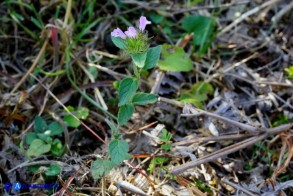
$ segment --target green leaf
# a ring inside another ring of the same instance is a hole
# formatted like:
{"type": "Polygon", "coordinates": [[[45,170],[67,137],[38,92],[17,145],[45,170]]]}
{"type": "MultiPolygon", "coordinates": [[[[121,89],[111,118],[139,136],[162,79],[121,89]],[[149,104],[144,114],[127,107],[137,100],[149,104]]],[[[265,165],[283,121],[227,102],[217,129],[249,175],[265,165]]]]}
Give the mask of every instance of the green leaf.
{"type": "Polygon", "coordinates": [[[202,103],[198,100],[194,98],[183,98],[179,100],[181,101],[179,102],[184,103],[189,103],[194,104],[197,108],[202,109],[204,109],[204,107],[202,103]]]}
{"type": "MultiPolygon", "coordinates": [[[[70,106],[68,106],[67,109],[71,112],[79,119],[86,119],[88,117],[89,113],[89,109],[85,107],[80,107],[75,111],[74,107],[70,106]]],[[[73,116],[68,114],[69,115],[65,115],[63,120],[68,124],[68,126],[76,128],[79,126],[80,126],[80,122],[73,116]]]]}
{"type": "Polygon", "coordinates": [[[80,122],[71,115],[65,115],[63,120],[66,122],[69,127],[78,128],[76,127],[80,126],[80,122]]]}
{"type": "Polygon", "coordinates": [[[30,133],[26,134],[25,141],[27,145],[30,145],[34,139],[35,140],[37,138],[37,134],[33,132],[28,132],[30,133]]]}
{"type": "Polygon", "coordinates": [[[115,37],[111,36],[112,41],[117,48],[118,46],[118,48],[123,50],[126,49],[126,45],[127,46],[125,42],[122,38],[118,37],[115,37]]]}
{"type": "Polygon", "coordinates": [[[75,43],[76,43],[81,40],[82,37],[88,33],[90,29],[97,25],[97,24],[101,19],[102,18],[97,18],[96,20],[89,24],[82,26],[85,28],[82,28],[82,29],[76,37],[75,35],[74,42],[75,43]]]}
{"type": "Polygon", "coordinates": [[[137,67],[141,68],[145,66],[145,62],[147,57],[147,52],[143,52],[145,53],[133,54],[132,53],[131,57],[134,63],[137,67]]]}
{"type": "Polygon", "coordinates": [[[285,70],[288,74],[288,78],[291,79],[293,78],[293,66],[291,66],[285,69],[285,70]]]}
{"type": "Polygon", "coordinates": [[[153,23],[158,24],[162,22],[164,18],[165,17],[154,12],[153,12],[149,14],[149,16],[152,22],[155,22],[153,23]]]}
{"type": "Polygon", "coordinates": [[[182,25],[185,30],[189,33],[195,32],[194,33],[193,41],[196,46],[199,46],[199,53],[202,54],[206,53],[207,49],[210,47],[216,36],[216,24],[215,19],[209,17],[198,15],[191,15],[193,16],[188,16],[183,20],[182,25]]]}
{"type": "Polygon", "coordinates": [[[151,161],[147,170],[148,171],[152,172],[158,164],[159,165],[160,165],[161,168],[165,162],[166,163],[168,160],[168,158],[162,157],[154,157],[151,161]]]}
{"type": "Polygon", "coordinates": [[[138,80],[133,78],[125,78],[120,82],[119,87],[118,93],[119,101],[119,106],[123,105],[127,103],[131,100],[138,88],[138,80]]]}
{"type": "Polygon", "coordinates": [[[43,24],[35,18],[32,16],[30,17],[32,18],[30,18],[33,23],[41,30],[44,28],[43,24]]]}
{"type": "Polygon", "coordinates": [[[37,157],[50,151],[51,147],[51,145],[49,144],[47,144],[43,141],[39,139],[35,139],[31,144],[27,152],[27,156],[32,157],[32,156],[36,156],[37,157]]]}
{"type": "Polygon", "coordinates": [[[170,133],[165,129],[163,129],[161,135],[158,137],[166,144],[161,145],[161,149],[165,150],[167,151],[171,149],[172,145],[171,146],[170,141],[173,135],[170,133]]]}
{"type": "Polygon", "coordinates": [[[157,96],[155,94],[141,93],[136,93],[133,98],[132,101],[133,104],[137,105],[141,105],[152,104],[156,102],[157,100],[157,96]]]}
{"type": "Polygon", "coordinates": [[[272,127],[275,127],[280,125],[283,124],[287,123],[289,121],[289,117],[282,114],[279,114],[277,117],[278,120],[274,121],[272,125],[272,127]]]}
{"type": "Polygon", "coordinates": [[[161,149],[164,150],[168,151],[171,150],[172,145],[170,143],[166,143],[166,144],[161,145],[161,149]]]}
{"type": "Polygon", "coordinates": [[[142,68],[145,70],[151,69],[151,68],[155,67],[158,62],[160,58],[161,49],[162,49],[161,45],[151,48],[148,49],[146,58],[144,67],[142,68]]]}
{"type": "Polygon", "coordinates": [[[195,83],[192,87],[190,93],[195,95],[200,94],[207,94],[212,95],[214,91],[214,90],[213,86],[209,83],[203,82],[202,81],[195,83]]]}
{"type": "Polygon", "coordinates": [[[59,165],[55,164],[51,164],[49,168],[46,170],[45,175],[48,176],[56,176],[60,174],[61,173],[61,169],[59,165]]]}
{"type": "Polygon", "coordinates": [[[60,156],[64,153],[65,149],[65,146],[63,146],[61,141],[58,139],[54,139],[53,144],[52,142],[51,153],[56,156],[60,156]]]}
{"type": "Polygon", "coordinates": [[[28,169],[28,171],[33,172],[31,173],[37,174],[38,173],[40,168],[45,166],[37,165],[32,165],[34,166],[29,166],[28,169]]]}
{"type": "Polygon", "coordinates": [[[208,99],[207,94],[198,94],[188,93],[188,90],[186,94],[184,93],[181,94],[179,100],[180,98],[180,101],[187,99],[194,99],[200,102],[202,101],[206,101],[208,99]]]}
{"type": "Polygon", "coordinates": [[[119,88],[119,84],[121,84],[117,81],[115,81],[113,82],[113,86],[117,91],[119,88]]]}
{"type": "Polygon", "coordinates": [[[214,90],[213,86],[209,83],[204,82],[200,81],[201,82],[198,82],[193,85],[192,86],[190,90],[185,91],[185,93],[181,93],[180,97],[179,99],[181,103],[190,103],[194,104],[197,108],[204,109],[204,104],[203,106],[202,102],[207,100],[208,99],[208,95],[212,95],[214,91],[214,90]]]}
{"type": "Polygon", "coordinates": [[[163,70],[168,71],[181,72],[188,71],[192,70],[193,66],[192,62],[189,57],[182,48],[176,46],[172,46],[167,44],[163,44],[162,49],[162,58],[158,63],[159,68],[163,70]]]}
{"type": "Polygon", "coordinates": [[[73,106],[70,105],[66,107],[70,112],[73,112],[75,110],[73,106]]]}
{"type": "Polygon", "coordinates": [[[119,108],[118,115],[118,123],[120,126],[125,124],[131,117],[134,112],[134,105],[132,104],[126,104],[124,105],[119,108]]]}
{"type": "Polygon", "coordinates": [[[93,163],[92,161],[91,168],[91,172],[94,179],[95,180],[96,180],[108,174],[111,170],[113,168],[117,165],[112,162],[112,161],[100,159],[101,158],[97,158],[93,163]]]}
{"type": "Polygon", "coordinates": [[[50,132],[52,131],[48,130],[43,133],[37,133],[38,138],[47,143],[51,143],[53,139],[50,137],[50,132]]]}
{"type": "Polygon", "coordinates": [[[128,154],[129,147],[127,142],[124,140],[119,140],[115,139],[111,141],[109,145],[109,150],[111,161],[115,164],[119,164],[124,160],[126,160],[132,157],[130,154],[128,154]]]}
{"type": "Polygon", "coordinates": [[[170,134],[166,129],[163,129],[161,135],[158,137],[164,142],[169,142],[171,140],[172,136],[171,132],[170,134]]]}
{"type": "MultiPolygon", "coordinates": [[[[92,66],[88,66],[87,69],[91,76],[95,79],[97,79],[99,71],[97,67],[92,66]]],[[[99,61],[99,60],[94,57],[93,58],[93,63],[99,61]]]]}
{"type": "Polygon", "coordinates": [[[50,136],[58,135],[62,133],[63,131],[63,129],[60,123],[55,121],[55,122],[50,123],[48,126],[48,130],[52,131],[50,132],[50,136]]]}
{"type": "Polygon", "coordinates": [[[89,113],[89,109],[85,107],[79,107],[77,110],[76,116],[80,119],[83,119],[84,120],[88,117],[89,113]]]}
{"type": "Polygon", "coordinates": [[[34,128],[35,132],[40,133],[44,132],[47,128],[47,124],[43,118],[39,116],[36,116],[34,120],[34,128]]]}

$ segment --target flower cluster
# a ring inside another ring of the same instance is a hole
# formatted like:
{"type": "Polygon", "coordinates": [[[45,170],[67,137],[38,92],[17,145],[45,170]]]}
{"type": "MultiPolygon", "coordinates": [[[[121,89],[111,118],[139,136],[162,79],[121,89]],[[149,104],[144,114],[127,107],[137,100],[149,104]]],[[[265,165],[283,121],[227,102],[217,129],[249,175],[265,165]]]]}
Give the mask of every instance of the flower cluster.
{"type": "Polygon", "coordinates": [[[114,29],[111,33],[111,36],[121,38],[124,43],[125,43],[126,47],[125,49],[128,53],[133,54],[141,53],[145,52],[148,48],[149,46],[148,41],[148,37],[146,33],[144,32],[146,25],[151,24],[151,22],[147,20],[145,16],[141,16],[139,21],[139,25],[138,28],[132,27],[128,27],[127,31],[124,32],[119,28],[114,29]]]}

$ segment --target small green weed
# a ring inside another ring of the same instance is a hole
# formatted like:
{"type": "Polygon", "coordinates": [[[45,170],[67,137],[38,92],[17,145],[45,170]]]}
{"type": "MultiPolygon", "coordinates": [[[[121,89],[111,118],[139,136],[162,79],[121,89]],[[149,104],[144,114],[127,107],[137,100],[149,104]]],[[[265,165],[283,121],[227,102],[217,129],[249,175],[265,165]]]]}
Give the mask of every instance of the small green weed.
{"type": "Polygon", "coordinates": [[[54,137],[61,135],[63,133],[63,129],[60,123],[55,121],[51,122],[48,126],[45,120],[41,117],[40,116],[36,116],[34,120],[34,130],[26,135],[25,139],[25,143],[30,146],[29,147],[26,154],[29,157],[33,157],[33,156],[37,157],[43,154],[50,152],[55,156],[61,156],[65,151],[65,147],[62,143],[60,139],[54,137]]]}
{"type": "Polygon", "coordinates": [[[198,82],[193,85],[192,85],[191,89],[188,90],[183,92],[180,96],[179,100],[183,103],[191,103],[195,105],[197,107],[201,109],[204,109],[204,107],[202,103],[208,99],[208,95],[212,95],[214,91],[214,90],[213,86],[209,83],[202,82],[198,82]]]}
{"type": "Polygon", "coordinates": [[[285,69],[286,73],[287,71],[288,77],[289,79],[293,79],[293,66],[289,66],[291,67],[285,69]]]}
{"type": "Polygon", "coordinates": [[[157,100],[157,95],[149,93],[138,92],[138,89],[141,77],[140,76],[143,71],[148,70],[155,67],[160,58],[161,46],[158,46],[149,48],[147,33],[144,32],[145,26],[152,23],[145,18],[147,17],[141,16],[138,28],[130,27],[124,32],[119,28],[117,28],[111,32],[111,36],[113,43],[131,57],[133,64],[133,76],[124,78],[119,82],[115,82],[114,85],[118,92],[118,109],[117,127],[111,120],[105,120],[111,129],[113,137],[108,146],[109,160],[97,159],[91,164],[91,171],[95,180],[106,174],[114,167],[126,160],[132,157],[128,152],[129,148],[128,143],[124,140],[120,138],[121,134],[119,131],[119,127],[125,125],[127,121],[131,118],[135,110],[135,105],[141,105],[154,104],[157,100]]]}
{"type": "MultiPolygon", "coordinates": [[[[88,117],[89,113],[89,109],[84,107],[79,107],[76,109],[72,106],[67,106],[67,109],[79,119],[85,120],[88,117]]],[[[76,128],[80,126],[80,122],[76,119],[70,114],[66,114],[65,116],[64,114],[64,120],[70,128],[71,127],[76,128]]]]}
{"type": "Polygon", "coordinates": [[[147,170],[148,171],[153,172],[154,168],[155,169],[158,165],[159,167],[164,169],[163,166],[164,168],[163,164],[167,162],[168,162],[169,159],[164,157],[154,157],[151,161],[147,170]]]}
{"type": "Polygon", "coordinates": [[[200,55],[204,55],[207,51],[216,37],[217,33],[217,31],[216,20],[213,18],[200,15],[191,15],[193,16],[188,16],[183,20],[182,25],[185,30],[189,33],[193,33],[193,43],[198,49],[198,51],[200,55]]]}
{"type": "Polygon", "coordinates": [[[162,149],[166,151],[172,150],[171,149],[172,145],[171,144],[171,139],[173,135],[170,133],[165,129],[163,129],[161,135],[159,137],[164,144],[162,146],[161,144],[161,149],[162,149]]]}

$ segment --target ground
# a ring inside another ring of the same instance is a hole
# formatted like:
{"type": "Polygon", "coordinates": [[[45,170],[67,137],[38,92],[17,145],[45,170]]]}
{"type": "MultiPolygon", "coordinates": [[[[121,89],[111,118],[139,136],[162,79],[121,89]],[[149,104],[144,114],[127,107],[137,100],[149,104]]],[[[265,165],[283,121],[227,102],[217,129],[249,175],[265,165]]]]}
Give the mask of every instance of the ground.
{"type": "Polygon", "coordinates": [[[6,0],[0,3],[1,20],[0,41],[0,165],[1,195],[33,194],[38,195],[293,195],[293,139],[292,134],[293,104],[293,35],[293,2],[289,0],[232,1],[228,0],[144,1],[129,0],[61,1],[6,0]]]}

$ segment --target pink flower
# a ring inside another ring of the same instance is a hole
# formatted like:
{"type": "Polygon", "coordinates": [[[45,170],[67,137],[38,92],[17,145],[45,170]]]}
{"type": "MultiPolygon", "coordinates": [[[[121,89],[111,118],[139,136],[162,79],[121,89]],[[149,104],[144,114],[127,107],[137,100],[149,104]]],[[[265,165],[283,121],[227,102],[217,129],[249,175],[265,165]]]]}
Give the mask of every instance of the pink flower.
{"type": "Polygon", "coordinates": [[[147,20],[145,16],[141,16],[139,22],[139,29],[143,32],[146,26],[146,25],[151,24],[151,22],[147,20]]]}
{"type": "Polygon", "coordinates": [[[129,30],[125,31],[126,36],[130,38],[135,38],[137,35],[136,29],[133,27],[128,27],[128,29],[129,30]]]}
{"type": "Polygon", "coordinates": [[[126,39],[126,35],[125,34],[120,28],[118,28],[114,29],[111,33],[111,36],[115,37],[119,37],[123,39],[126,39]]]}

